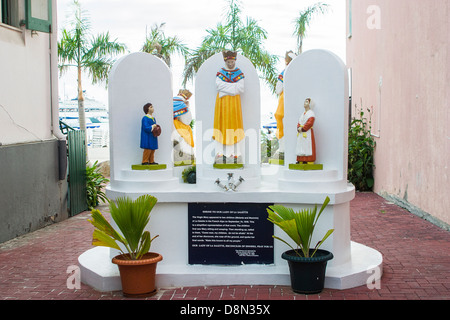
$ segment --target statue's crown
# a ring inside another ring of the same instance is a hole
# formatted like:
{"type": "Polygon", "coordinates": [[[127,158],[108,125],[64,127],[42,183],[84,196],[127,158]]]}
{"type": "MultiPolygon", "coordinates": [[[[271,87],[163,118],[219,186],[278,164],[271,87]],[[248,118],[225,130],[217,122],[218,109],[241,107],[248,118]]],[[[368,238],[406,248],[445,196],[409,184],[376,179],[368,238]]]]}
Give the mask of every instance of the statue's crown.
{"type": "Polygon", "coordinates": [[[224,51],[222,52],[223,54],[224,60],[226,61],[230,59],[236,60],[237,58],[237,52],[233,51],[224,51]]]}
{"type": "Polygon", "coordinates": [[[296,57],[296,54],[292,51],[288,51],[287,53],[286,51],[285,60],[285,61],[289,63],[290,62],[296,57]]]}
{"type": "Polygon", "coordinates": [[[192,95],[192,94],[189,90],[185,89],[180,89],[178,95],[179,95],[183,96],[187,101],[192,95]]]}

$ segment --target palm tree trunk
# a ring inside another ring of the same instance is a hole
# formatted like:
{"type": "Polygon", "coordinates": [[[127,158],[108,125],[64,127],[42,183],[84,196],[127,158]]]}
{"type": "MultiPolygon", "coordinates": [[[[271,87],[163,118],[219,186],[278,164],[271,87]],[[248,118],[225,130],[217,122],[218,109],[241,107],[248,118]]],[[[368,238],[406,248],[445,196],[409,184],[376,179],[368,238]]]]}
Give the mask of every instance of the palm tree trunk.
{"type": "Polygon", "coordinates": [[[79,118],[80,130],[85,131],[86,131],[85,111],[84,103],[84,99],[82,87],[81,78],[81,68],[78,68],[78,106],[79,118]]]}
{"type": "Polygon", "coordinates": [[[85,113],[84,98],[81,79],[82,71],[80,67],[78,67],[78,106],[79,120],[80,130],[84,132],[85,134],[85,141],[86,159],[88,154],[87,150],[87,141],[86,124],[85,113]]]}

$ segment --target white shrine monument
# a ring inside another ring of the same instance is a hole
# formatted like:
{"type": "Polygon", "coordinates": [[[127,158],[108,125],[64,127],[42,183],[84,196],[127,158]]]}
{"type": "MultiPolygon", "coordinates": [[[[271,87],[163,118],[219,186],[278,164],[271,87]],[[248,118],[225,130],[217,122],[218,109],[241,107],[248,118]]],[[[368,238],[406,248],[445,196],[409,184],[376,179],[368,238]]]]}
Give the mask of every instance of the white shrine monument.
{"type": "MultiPolygon", "coordinates": [[[[109,199],[125,196],[136,198],[147,193],[159,199],[152,212],[149,226],[151,234],[160,236],[152,243],[151,251],[160,253],[163,257],[156,270],[156,287],[228,285],[290,285],[288,263],[280,257],[289,248],[278,240],[264,245],[264,255],[269,254],[269,259],[261,263],[258,257],[258,244],[253,251],[243,245],[227,252],[224,256],[230,255],[230,260],[243,262],[229,264],[215,257],[205,257],[205,263],[197,262],[203,253],[202,248],[213,247],[219,255],[223,251],[203,234],[196,238],[195,225],[199,218],[209,218],[213,221],[217,212],[213,210],[192,213],[193,208],[203,207],[208,209],[220,207],[227,219],[244,219],[238,208],[258,208],[259,204],[279,204],[296,209],[321,205],[327,196],[331,200],[318,223],[315,233],[319,238],[327,229],[336,229],[321,247],[333,253],[334,259],[328,262],[324,288],[345,289],[364,285],[369,281],[379,280],[382,275],[382,255],[376,250],[352,241],[350,233],[350,202],[355,197],[355,187],[347,182],[348,86],[347,68],[337,55],[323,50],[314,50],[303,53],[291,62],[285,71],[285,161],[283,166],[260,164],[260,88],[258,75],[251,62],[239,54],[235,65],[245,73],[245,92],[241,97],[245,136],[244,168],[218,169],[213,167],[212,130],[216,95],[215,80],[217,71],[224,66],[222,54],[216,54],[204,63],[196,77],[194,98],[196,103],[195,145],[197,178],[197,184],[182,183],[181,169],[173,168],[171,134],[173,130],[172,78],[170,71],[162,60],[145,53],[133,53],[117,61],[111,72],[109,80],[110,138],[111,181],[106,190],[109,199]],[[297,121],[303,111],[303,100],[311,97],[314,102],[317,163],[323,164],[323,170],[303,171],[289,169],[289,165],[296,162],[295,147],[297,121]],[[132,170],[132,165],[141,163],[142,151],[139,147],[140,122],[143,115],[142,106],[149,101],[155,106],[155,117],[162,128],[155,162],[167,164],[163,170],[132,170]],[[234,190],[227,188],[229,178],[234,179],[234,190]]],[[[111,261],[118,251],[103,247],[94,247],[79,256],[82,282],[100,291],[121,290],[119,271],[111,261]]],[[[258,226],[267,222],[267,211],[256,209],[250,218],[256,227],[248,229],[251,238],[258,238],[258,226]]],[[[288,239],[282,231],[275,227],[270,231],[283,239],[288,239]]]]}

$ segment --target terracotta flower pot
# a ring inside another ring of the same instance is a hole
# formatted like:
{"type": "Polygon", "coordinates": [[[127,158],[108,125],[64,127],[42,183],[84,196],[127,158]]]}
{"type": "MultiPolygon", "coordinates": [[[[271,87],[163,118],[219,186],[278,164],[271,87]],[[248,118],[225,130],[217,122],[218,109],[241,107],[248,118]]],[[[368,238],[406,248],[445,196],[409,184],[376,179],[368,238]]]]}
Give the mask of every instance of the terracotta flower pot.
{"type": "Polygon", "coordinates": [[[118,265],[121,279],[123,295],[127,297],[148,297],[154,295],[156,292],[155,281],[156,269],[157,263],[163,259],[161,254],[149,252],[143,256],[143,258],[139,260],[130,260],[127,254],[118,255],[112,259],[113,263],[118,265]]]}

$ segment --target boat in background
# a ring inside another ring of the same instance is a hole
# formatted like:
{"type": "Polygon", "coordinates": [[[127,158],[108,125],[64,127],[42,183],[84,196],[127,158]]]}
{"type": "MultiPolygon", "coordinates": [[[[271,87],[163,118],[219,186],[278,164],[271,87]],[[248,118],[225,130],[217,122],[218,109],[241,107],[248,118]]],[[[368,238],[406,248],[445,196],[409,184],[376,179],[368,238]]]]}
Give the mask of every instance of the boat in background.
{"type": "MultiPolygon", "coordinates": [[[[105,104],[92,98],[86,97],[84,102],[85,108],[86,130],[86,134],[88,146],[95,147],[107,147],[109,144],[109,112],[105,104]]],[[[78,109],[78,98],[62,100],[60,97],[59,102],[59,120],[72,128],[76,130],[80,129],[78,109]]]]}

